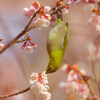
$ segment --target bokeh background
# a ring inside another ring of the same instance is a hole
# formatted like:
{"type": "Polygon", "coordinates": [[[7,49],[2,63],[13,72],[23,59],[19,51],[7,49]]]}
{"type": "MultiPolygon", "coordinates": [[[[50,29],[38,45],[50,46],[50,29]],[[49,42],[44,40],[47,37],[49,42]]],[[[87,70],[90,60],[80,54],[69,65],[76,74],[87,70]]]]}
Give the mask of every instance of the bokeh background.
{"type": "MultiPolygon", "coordinates": [[[[21,49],[21,47],[23,43],[13,45],[13,46],[8,49],[3,53],[0,56],[0,94],[8,94],[24,89],[29,86],[29,81],[31,73],[36,72],[41,72],[45,70],[47,66],[49,58],[46,48],[46,43],[49,32],[52,28],[53,27],[50,27],[46,28],[42,28],[42,30],[38,30],[38,28],[34,29],[29,32],[29,36],[32,38],[32,42],[36,43],[38,45],[37,49],[35,49],[33,54],[25,54],[21,49]]],[[[62,65],[66,63],[75,64],[77,64],[89,74],[91,74],[92,70],[91,69],[91,64],[89,60],[88,59],[88,54],[87,50],[88,44],[90,44],[95,38],[99,33],[92,29],[88,26],[88,19],[90,18],[91,12],[90,10],[84,10],[82,4],[78,5],[74,5],[70,7],[69,12],[68,14],[63,16],[64,20],[64,21],[69,23],[69,33],[70,31],[69,41],[64,58],[62,65]]],[[[23,13],[23,8],[28,7],[30,7],[33,1],[36,1],[34,0],[0,0],[0,38],[3,38],[3,43],[6,44],[24,29],[25,25],[28,23],[29,19],[24,16],[23,13]]],[[[49,92],[50,91],[52,95],[52,99],[50,100],[65,100],[66,96],[65,92],[59,87],[59,82],[64,81],[66,76],[64,72],[62,72],[60,67],[59,71],[56,72],[52,74],[48,75],[49,84],[50,88],[49,92]]],[[[4,100],[34,100],[33,98],[32,91],[27,91],[29,92],[5,99],[1,99],[4,100]]],[[[57,0],[38,0],[41,4],[42,5],[47,5],[53,7],[55,6],[57,0]]]]}

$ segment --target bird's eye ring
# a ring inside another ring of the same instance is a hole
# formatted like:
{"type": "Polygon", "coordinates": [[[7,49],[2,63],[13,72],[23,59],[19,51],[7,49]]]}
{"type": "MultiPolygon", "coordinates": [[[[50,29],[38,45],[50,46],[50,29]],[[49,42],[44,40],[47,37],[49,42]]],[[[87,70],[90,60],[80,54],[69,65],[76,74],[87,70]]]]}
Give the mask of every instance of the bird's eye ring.
{"type": "Polygon", "coordinates": [[[53,66],[50,66],[48,70],[52,70],[53,68],[53,66]]]}

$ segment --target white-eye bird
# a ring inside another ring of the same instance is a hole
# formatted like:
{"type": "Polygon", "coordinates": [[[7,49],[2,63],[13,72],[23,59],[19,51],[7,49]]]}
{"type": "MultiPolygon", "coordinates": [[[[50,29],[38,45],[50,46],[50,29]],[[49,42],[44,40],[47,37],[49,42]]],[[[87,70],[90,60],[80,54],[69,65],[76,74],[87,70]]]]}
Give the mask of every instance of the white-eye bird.
{"type": "Polygon", "coordinates": [[[60,68],[62,62],[66,47],[68,42],[69,36],[68,24],[64,24],[63,20],[62,22],[61,19],[58,19],[58,25],[57,25],[50,31],[47,42],[47,49],[49,56],[49,62],[46,70],[46,74],[55,72],[56,71],[60,68]]]}

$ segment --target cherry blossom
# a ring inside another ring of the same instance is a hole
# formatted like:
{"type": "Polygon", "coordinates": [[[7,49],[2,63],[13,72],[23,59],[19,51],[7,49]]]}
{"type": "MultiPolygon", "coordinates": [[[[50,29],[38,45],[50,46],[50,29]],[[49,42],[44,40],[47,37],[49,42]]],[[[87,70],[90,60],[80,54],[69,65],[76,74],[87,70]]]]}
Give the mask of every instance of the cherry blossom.
{"type": "Polygon", "coordinates": [[[41,28],[42,27],[48,27],[50,24],[51,16],[49,14],[45,14],[41,16],[37,16],[34,22],[35,25],[39,27],[40,30],[41,28]]]}
{"type": "Polygon", "coordinates": [[[21,48],[22,48],[22,50],[26,53],[31,53],[29,54],[33,53],[34,49],[37,48],[37,45],[31,42],[31,41],[30,37],[28,41],[27,39],[24,43],[21,48]]]}
{"type": "Polygon", "coordinates": [[[31,85],[31,90],[32,90],[36,98],[36,100],[50,100],[51,99],[51,95],[48,91],[48,87],[49,88],[47,84],[48,83],[47,76],[45,73],[46,72],[41,72],[43,73],[32,73],[30,81],[30,83],[32,86],[31,85]]]}
{"type": "Polygon", "coordinates": [[[69,6],[66,6],[66,7],[62,9],[62,14],[67,14],[68,12],[69,6]]]}
{"type": "Polygon", "coordinates": [[[91,25],[95,30],[100,31],[100,16],[97,14],[92,14],[89,20],[88,21],[89,25],[91,25]]]}
{"type": "Polygon", "coordinates": [[[44,9],[45,14],[46,13],[50,11],[51,9],[51,7],[49,6],[45,6],[43,7],[44,9]]]}
{"type": "Polygon", "coordinates": [[[40,8],[40,5],[38,1],[35,1],[31,6],[30,8],[26,8],[22,9],[24,10],[24,16],[27,16],[25,17],[30,18],[35,12],[36,14],[36,10],[37,12],[40,8]]]}
{"type": "Polygon", "coordinates": [[[85,99],[86,98],[89,96],[89,91],[88,86],[85,82],[82,75],[79,73],[82,73],[78,71],[78,66],[76,65],[69,65],[65,64],[63,68],[63,72],[64,70],[67,74],[67,78],[65,82],[61,82],[60,85],[61,87],[65,88],[67,94],[68,93],[72,93],[76,92],[80,94],[78,95],[82,95],[85,99]]]}
{"type": "Polygon", "coordinates": [[[44,85],[46,85],[48,83],[47,78],[47,74],[44,73],[46,72],[42,72],[42,73],[37,74],[39,73],[32,73],[30,83],[33,84],[36,82],[38,82],[44,85]]]}
{"type": "Polygon", "coordinates": [[[92,4],[95,3],[95,0],[69,0],[68,3],[69,4],[74,3],[72,2],[77,3],[83,3],[87,4],[88,3],[92,4]]]}

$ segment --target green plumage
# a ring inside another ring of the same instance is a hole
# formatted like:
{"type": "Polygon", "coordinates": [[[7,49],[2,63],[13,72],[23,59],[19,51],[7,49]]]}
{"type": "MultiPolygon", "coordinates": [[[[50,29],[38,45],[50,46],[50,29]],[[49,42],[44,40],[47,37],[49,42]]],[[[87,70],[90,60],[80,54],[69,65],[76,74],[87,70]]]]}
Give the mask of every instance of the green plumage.
{"type": "Polygon", "coordinates": [[[46,73],[50,73],[54,72],[60,68],[63,58],[67,44],[69,35],[69,33],[67,25],[59,19],[58,25],[56,26],[50,31],[47,42],[47,49],[49,56],[49,61],[48,66],[46,70],[46,73]]]}

